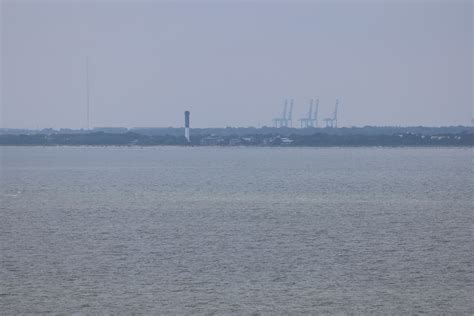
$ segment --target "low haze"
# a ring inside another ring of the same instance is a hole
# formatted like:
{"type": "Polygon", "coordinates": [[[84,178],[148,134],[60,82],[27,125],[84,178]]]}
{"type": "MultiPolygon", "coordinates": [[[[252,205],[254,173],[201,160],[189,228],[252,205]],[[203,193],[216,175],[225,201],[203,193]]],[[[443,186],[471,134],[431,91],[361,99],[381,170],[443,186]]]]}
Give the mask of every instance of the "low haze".
{"type": "Polygon", "coordinates": [[[280,115],[285,98],[295,98],[294,120],[306,115],[309,98],[320,97],[320,118],[328,116],[333,109],[336,97],[341,97],[339,117],[340,126],[386,125],[470,125],[473,108],[473,24],[473,5],[471,1],[336,2],[272,3],[265,2],[217,4],[213,3],[115,2],[111,1],[79,2],[45,2],[1,1],[1,127],[22,128],[66,127],[77,128],[86,127],[86,58],[90,65],[90,126],[161,127],[182,125],[183,110],[191,110],[191,125],[199,127],[257,126],[271,125],[271,119],[280,115]]]}

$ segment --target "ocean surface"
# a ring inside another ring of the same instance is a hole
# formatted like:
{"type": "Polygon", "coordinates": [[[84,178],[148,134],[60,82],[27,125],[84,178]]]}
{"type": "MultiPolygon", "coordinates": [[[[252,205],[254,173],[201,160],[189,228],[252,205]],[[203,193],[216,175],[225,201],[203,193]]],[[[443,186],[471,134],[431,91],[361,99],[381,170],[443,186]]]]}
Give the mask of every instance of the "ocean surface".
{"type": "Polygon", "coordinates": [[[292,314],[474,314],[474,161],[472,148],[309,148],[59,147],[0,147],[0,313],[6,315],[47,313],[84,315],[95,314],[292,314]]]}

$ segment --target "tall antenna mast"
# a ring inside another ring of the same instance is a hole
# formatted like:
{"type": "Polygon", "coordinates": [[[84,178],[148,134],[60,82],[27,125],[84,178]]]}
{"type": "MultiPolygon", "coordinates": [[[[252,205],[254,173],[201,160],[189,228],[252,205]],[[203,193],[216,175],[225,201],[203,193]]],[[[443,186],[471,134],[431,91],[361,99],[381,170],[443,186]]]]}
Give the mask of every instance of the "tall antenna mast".
{"type": "Polygon", "coordinates": [[[89,57],[86,57],[86,95],[87,113],[87,130],[90,130],[90,100],[89,81],[89,57]]]}

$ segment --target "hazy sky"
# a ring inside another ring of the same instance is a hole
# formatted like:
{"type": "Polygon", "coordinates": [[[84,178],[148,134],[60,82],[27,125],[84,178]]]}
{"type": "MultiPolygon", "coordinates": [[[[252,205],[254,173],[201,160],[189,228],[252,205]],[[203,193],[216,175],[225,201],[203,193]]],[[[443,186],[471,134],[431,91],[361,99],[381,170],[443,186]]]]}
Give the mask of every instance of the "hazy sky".
{"type": "Polygon", "coordinates": [[[1,126],[22,128],[65,127],[77,128],[86,126],[86,57],[90,59],[90,84],[91,126],[176,126],[183,126],[183,110],[191,109],[191,125],[200,127],[255,126],[271,125],[271,119],[280,116],[285,98],[295,98],[294,120],[307,114],[309,98],[320,97],[320,117],[326,117],[332,112],[336,98],[341,97],[339,121],[342,126],[385,125],[447,125],[470,124],[473,110],[473,1],[392,1],[280,2],[260,1],[219,3],[215,2],[105,1],[21,1],[1,0],[1,126]]]}

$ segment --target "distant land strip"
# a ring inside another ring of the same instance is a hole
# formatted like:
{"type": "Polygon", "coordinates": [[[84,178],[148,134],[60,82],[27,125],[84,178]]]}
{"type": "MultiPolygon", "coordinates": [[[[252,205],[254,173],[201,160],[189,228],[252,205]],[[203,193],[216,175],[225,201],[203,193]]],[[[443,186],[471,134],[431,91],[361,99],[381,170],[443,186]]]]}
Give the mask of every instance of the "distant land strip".
{"type": "Polygon", "coordinates": [[[374,130],[370,133],[357,133],[357,130],[329,129],[313,129],[311,133],[298,133],[296,129],[289,129],[283,132],[276,129],[270,133],[246,133],[241,131],[233,133],[226,129],[214,129],[206,133],[202,130],[192,135],[190,144],[184,137],[184,133],[154,134],[129,131],[122,133],[99,131],[64,133],[59,132],[18,134],[0,134],[0,146],[190,146],[274,146],[297,147],[350,147],[373,146],[398,147],[407,146],[460,146],[469,147],[474,146],[474,130],[470,126],[459,131],[457,127],[455,132],[448,132],[444,130],[437,130],[430,129],[431,133],[415,133],[411,131],[404,130],[389,134],[374,130]]]}

